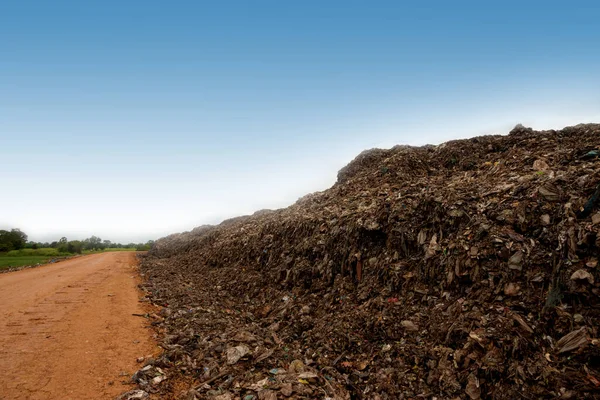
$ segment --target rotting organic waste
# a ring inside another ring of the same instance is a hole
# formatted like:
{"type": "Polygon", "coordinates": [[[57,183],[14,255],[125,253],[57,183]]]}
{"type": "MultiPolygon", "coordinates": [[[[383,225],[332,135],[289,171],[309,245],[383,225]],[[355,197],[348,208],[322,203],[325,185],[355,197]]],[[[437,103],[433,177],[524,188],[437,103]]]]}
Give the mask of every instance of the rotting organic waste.
{"type": "Polygon", "coordinates": [[[600,325],[600,272],[598,268],[600,209],[595,203],[600,194],[600,126],[590,124],[541,132],[518,126],[506,136],[487,136],[424,147],[397,146],[391,149],[365,151],[338,173],[338,181],[331,189],[305,196],[288,208],[231,219],[217,226],[206,226],[159,240],[141,262],[148,299],[163,310],[148,317],[161,335],[164,354],[150,361],[134,376],[141,389],[131,395],[189,399],[481,399],[600,398],[600,347],[597,338],[600,325]]]}

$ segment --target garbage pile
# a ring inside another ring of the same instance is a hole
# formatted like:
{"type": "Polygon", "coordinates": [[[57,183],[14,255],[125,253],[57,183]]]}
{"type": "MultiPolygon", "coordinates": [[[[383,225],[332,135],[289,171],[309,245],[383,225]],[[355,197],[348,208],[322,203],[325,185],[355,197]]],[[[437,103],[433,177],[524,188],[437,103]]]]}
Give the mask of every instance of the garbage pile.
{"type": "Polygon", "coordinates": [[[336,184],[328,190],[308,195],[286,209],[262,212],[160,239],[141,262],[148,299],[162,309],[150,317],[162,338],[163,355],[149,363],[156,373],[144,379],[144,390],[156,398],[273,400],[278,399],[573,399],[600,398],[600,272],[598,264],[600,233],[600,125],[586,124],[555,131],[534,131],[519,125],[506,136],[487,136],[422,147],[397,146],[391,149],[365,151],[339,172],[336,184]]]}

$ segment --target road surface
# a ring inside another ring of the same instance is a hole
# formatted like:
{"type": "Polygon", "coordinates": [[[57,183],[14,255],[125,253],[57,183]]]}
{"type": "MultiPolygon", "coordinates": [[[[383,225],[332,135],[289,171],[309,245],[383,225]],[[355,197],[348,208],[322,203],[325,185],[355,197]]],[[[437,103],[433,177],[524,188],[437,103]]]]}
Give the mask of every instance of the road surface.
{"type": "Polygon", "coordinates": [[[136,358],[158,352],[146,319],[134,316],[148,311],[139,301],[140,293],[137,288],[138,276],[134,252],[115,252],[85,256],[36,268],[0,274],[0,399],[62,400],[73,399],[111,399],[130,388],[127,383],[128,379],[141,366],[136,363],[136,358]]]}

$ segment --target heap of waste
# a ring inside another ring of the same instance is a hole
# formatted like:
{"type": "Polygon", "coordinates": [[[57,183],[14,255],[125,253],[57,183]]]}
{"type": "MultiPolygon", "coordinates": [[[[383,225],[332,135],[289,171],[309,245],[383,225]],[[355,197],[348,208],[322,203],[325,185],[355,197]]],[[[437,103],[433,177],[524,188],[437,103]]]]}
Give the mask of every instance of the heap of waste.
{"type": "Polygon", "coordinates": [[[391,149],[365,151],[338,173],[338,180],[331,189],[305,196],[286,209],[261,212],[160,239],[141,262],[148,299],[162,309],[150,317],[162,338],[163,355],[146,363],[156,372],[144,379],[144,389],[152,396],[188,399],[481,399],[600,398],[600,270],[598,265],[600,220],[600,125],[587,125],[537,132],[519,125],[506,136],[487,136],[424,147],[397,146],[391,149]]]}

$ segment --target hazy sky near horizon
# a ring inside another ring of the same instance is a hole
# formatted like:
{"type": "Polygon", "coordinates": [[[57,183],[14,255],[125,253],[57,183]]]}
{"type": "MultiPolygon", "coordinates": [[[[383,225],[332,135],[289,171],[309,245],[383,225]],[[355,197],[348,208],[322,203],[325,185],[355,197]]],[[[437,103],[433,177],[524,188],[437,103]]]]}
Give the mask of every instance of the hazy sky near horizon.
{"type": "Polygon", "coordinates": [[[600,6],[596,2],[510,1],[498,2],[306,1],[32,1],[0,1],[0,191],[0,228],[20,227],[34,240],[81,239],[92,234],[115,241],[144,241],[260,209],[287,206],[306,193],[325,189],[334,183],[337,171],[364,149],[405,144],[419,145],[490,133],[507,133],[517,122],[536,128],[557,128],[581,122],[600,122],[600,6]]]}

